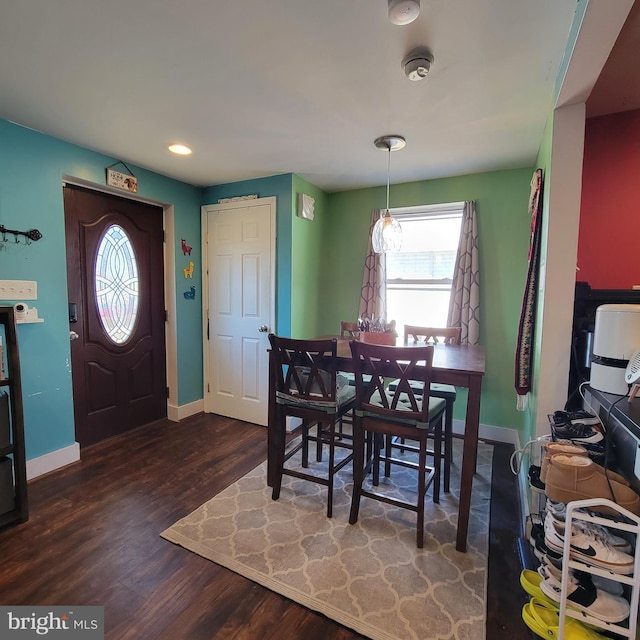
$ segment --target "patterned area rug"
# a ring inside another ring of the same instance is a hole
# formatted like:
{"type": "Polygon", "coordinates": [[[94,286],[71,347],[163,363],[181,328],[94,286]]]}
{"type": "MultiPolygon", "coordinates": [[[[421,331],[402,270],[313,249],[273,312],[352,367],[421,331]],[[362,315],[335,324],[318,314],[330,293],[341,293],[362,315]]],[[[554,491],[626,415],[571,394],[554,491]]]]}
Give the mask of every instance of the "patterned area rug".
{"type": "MultiPolygon", "coordinates": [[[[418,640],[433,639],[484,640],[485,634],[487,559],[492,446],[480,442],[472,499],[467,553],[455,551],[461,442],[455,439],[455,455],[450,494],[442,494],[440,504],[436,506],[428,493],[424,550],[415,548],[415,513],[365,498],[361,502],[359,523],[348,525],[351,490],[351,467],[345,467],[336,478],[333,519],[326,519],[326,487],[285,476],[279,501],[273,501],[266,483],[266,462],[163,532],[161,536],[330,618],[373,640],[418,640]]],[[[391,481],[384,482],[390,492],[408,491],[416,484],[411,472],[394,466],[391,481]]]]}

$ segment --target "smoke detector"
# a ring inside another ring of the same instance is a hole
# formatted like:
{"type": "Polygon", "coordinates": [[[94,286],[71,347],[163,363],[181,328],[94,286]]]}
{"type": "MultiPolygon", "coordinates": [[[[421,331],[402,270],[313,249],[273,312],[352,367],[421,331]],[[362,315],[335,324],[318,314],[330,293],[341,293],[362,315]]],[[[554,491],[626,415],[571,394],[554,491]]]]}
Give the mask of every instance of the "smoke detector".
{"type": "Polygon", "coordinates": [[[430,50],[424,47],[418,47],[405,56],[401,64],[406,76],[413,81],[418,81],[424,79],[428,74],[433,63],[434,59],[433,55],[430,50]]]}
{"type": "Polygon", "coordinates": [[[420,0],[388,0],[388,13],[389,19],[393,24],[400,25],[405,25],[411,23],[418,17],[420,10],[420,0]]]}

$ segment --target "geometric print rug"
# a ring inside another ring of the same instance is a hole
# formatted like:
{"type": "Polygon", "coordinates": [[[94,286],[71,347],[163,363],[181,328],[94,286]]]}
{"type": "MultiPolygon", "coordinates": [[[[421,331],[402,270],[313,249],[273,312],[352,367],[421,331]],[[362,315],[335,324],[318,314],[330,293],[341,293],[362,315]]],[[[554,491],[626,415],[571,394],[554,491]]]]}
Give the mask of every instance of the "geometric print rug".
{"type": "MultiPolygon", "coordinates": [[[[441,492],[440,504],[433,504],[430,487],[426,500],[424,549],[417,549],[415,537],[416,513],[366,498],[361,498],[359,521],[354,525],[348,524],[352,475],[348,464],[335,477],[333,518],[326,518],[326,487],[284,475],[279,501],[273,501],[266,480],[266,461],[160,534],[164,538],[210,560],[374,640],[485,640],[485,622],[489,513],[493,446],[480,442],[478,446],[477,471],[474,480],[466,554],[455,550],[462,442],[455,438],[450,493],[441,492]]],[[[394,465],[390,479],[381,478],[379,488],[404,496],[416,486],[415,472],[394,465]]],[[[322,464],[310,461],[310,468],[322,474],[322,464]]],[[[293,457],[287,465],[296,465],[293,457]]]]}

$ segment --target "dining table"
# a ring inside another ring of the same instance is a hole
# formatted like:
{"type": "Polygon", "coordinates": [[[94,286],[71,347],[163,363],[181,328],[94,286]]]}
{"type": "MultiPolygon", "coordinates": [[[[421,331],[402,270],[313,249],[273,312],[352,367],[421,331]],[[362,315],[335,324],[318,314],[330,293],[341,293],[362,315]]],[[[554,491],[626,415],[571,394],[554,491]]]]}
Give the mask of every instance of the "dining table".
{"type": "MultiPolygon", "coordinates": [[[[432,368],[432,381],[468,389],[465,421],[458,515],[456,538],[456,549],[461,552],[466,552],[473,483],[475,473],[478,441],[482,382],[485,371],[485,354],[484,347],[477,345],[469,345],[435,344],[432,368]]],[[[270,350],[269,358],[268,452],[267,469],[268,482],[271,486],[274,453],[277,449],[278,444],[285,435],[276,425],[275,388],[276,372],[273,354],[270,350]]],[[[350,339],[324,335],[317,338],[337,338],[337,366],[340,371],[353,372],[353,365],[350,346],[350,339]]],[[[416,343],[402,344],[402,340],[398,337],[397,346],[411,346],[416,343]]]]}

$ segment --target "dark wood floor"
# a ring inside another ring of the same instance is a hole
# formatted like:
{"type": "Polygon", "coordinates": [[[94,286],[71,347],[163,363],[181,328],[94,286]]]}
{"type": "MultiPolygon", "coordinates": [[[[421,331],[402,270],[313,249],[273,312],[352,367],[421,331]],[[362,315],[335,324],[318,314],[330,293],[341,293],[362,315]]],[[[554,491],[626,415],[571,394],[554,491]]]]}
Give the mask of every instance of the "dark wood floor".
{"type": "MultiPolygon", "coordinates": [[[[210,415],[198,415],[177,424],[165,420],[82,451],[82,461],[29,483],[30,521],[0,531],[0,605],[104,605],[107,639],[242,640],[322,639],[355,640],[361,636],[234,573],[162,539],[159,533],[266,459],[266,429],[254,425],[210,415]]],[[[492,498],[487,626],[487,640],[511,640],[531,637],[519,616],[525,596],[518,583],[520,566],[517,544],[519,528],[515,478],[509,469],[510,446],[500,445],[495,448],[492,498]]]]}

